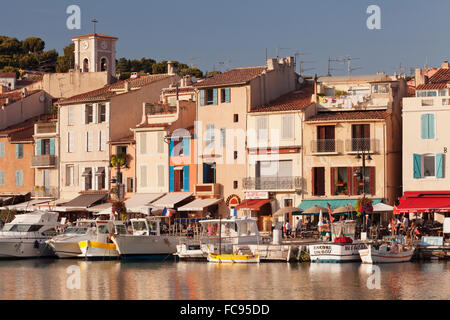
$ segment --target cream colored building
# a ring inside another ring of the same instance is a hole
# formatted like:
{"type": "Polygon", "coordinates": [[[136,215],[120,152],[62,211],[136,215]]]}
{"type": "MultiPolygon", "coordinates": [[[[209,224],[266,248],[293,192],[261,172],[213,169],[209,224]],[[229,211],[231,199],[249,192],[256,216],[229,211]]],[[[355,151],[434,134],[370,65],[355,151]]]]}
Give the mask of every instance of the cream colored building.
{"type": "Polygon", "coordinates": [[[297,77],[294,67],[294,61],[292,57],[279,59],[273,58],[267,60],[267,65],[258,67],[237,68],[196,83],[197,117],[196,133],[198,138],[198,184],[218,184],[220,195],[226,202],[218,208],[223,217],[229,215],[230,209],[235,207],[245,199],[246,195],[242,183],[242,178],[247,176],[247,152],[246,145],[248,113],[258,107],[268,103],[285,94],[294,90],[297,82],[297,77]]]}
{"type": "Polygon", "coordinates": [[[146,101],[155,101],[159,99],[161,89],[167,87],[179,79],[177,75],[159,74],[139,77],[118,82],[100,89],[72,97],[58,102],[59,114],[60,160],[60,197],[64,199],[74,198],[79,192],[95,190],[109,192],[109,179],[110,149],[106,142],[118,140],[130,134],[129,130],[142,120],[142,104],[146,101]]]}
{"type": "Polygon", "coordinates": [[[401,99],[407,92],[406,83],[403,78],[395,78],[380,74],[375,75],[343,77],[323,77],[318,79],[316,90],[317,113],[306,119],[303,125],[303,138],[305,142],[303,152],[303,175],[304,183],[300,208],[305,209],[318,204],[326,208],[328,203],[334,208],[350,204],[355,205],[357,199],[364,194],[373,199],[373,203],[382,202],[393,205],[401,193],[401,99]],[[365,166],[363,171],[363,157],[365,166]]]}

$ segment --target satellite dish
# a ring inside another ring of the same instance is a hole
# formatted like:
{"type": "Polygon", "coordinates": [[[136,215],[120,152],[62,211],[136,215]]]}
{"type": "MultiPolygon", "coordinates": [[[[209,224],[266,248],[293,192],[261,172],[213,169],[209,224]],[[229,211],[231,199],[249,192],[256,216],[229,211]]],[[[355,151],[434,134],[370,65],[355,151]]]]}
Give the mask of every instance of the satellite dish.
{"type": "Polygon", "coordinates": [[[303,84],[304,82],[304,78],[300,76],[298,79],[299,84],[303,84]]]}

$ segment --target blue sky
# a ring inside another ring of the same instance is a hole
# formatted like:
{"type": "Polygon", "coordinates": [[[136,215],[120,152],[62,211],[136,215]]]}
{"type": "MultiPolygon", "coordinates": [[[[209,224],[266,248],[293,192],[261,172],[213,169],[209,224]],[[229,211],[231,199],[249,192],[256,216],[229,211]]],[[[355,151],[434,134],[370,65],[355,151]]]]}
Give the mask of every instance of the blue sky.
{"type": "MultiPolygon", "coordinates": [[[[16,37],[21,40],[29,36],[39,36],[45,40],[47,49],[54,48],[61,53],[64,46],[70,43],[70,37],[92,32],[92,18],[98,19],[97,32],[117,36],[117,57],[167,59],[190,62],[204,71],[221,68],[218,62],[229,60],[229,67],[264,65],[267,47],[269,56],[276,56],[276,47],[290,49],[279,49],[280,56],[293,55],[296,51],[307,53],[298,59],[313,62],[304,64],[304,68],[315,68],[306,73],[327,74],[328,56],[336,58],[348,55],[359,59],[352,61],[352,67],[363,67],[353,74],[365,74],[380,71],[391,73],[401,64],[409,74],[409,68],[422,67],[426,62],[434,67],[450,57],[450,18],[450,0],[423,1],[417,0],[314,0],[229,0],[225,1],[207,0],[173,0],[169,1],[155,0],[82,0],[22,0],[3,4],[0,14],[0,34],[16,37]],[[66,8],[74,3],[81,7],[81,30],[70,30],[66,28],[66,8]],[[367,7],[374,4],[381,7],[381,30],[370,30],[366,27],[367,7]]],[[[333,67],[341,70],[332,71],[333,75],[346,74],[346,67],[341,63],[334,63],[333,67]]]]}

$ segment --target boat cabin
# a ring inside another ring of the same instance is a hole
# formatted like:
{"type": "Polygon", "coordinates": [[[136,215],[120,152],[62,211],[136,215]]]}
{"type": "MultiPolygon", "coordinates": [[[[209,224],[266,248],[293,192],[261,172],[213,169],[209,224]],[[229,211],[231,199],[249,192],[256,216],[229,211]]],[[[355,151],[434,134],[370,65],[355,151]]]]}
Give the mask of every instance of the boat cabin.
{"type": "Polygon", "coordinates": [[[52,212],[44,212],[38,211],[36,212],[16,215],[13,221],[4,225],[1,231],[2,233],[11,232],[15,232],[22,233],[30,235],[32,232],[34,236],[38,233],[43,236],[47,237],[57,235],[56,228],[58,224],[57,220],[58,218],[58,213],[52,212]]]}
{"type": "Polygon", "coordinates": [[[132,230],[133,235],[147,235],[159,236],[160,234],[160,219],[156,218],[132,218],[134,219],[130,219],[132,230]]]}
{"type": "Polygon", "coordinates": [[[230,241],[234,244],[255,243],[260,243],[261,240],[259,234],[257,223],[258,218],[246,217],[238,218],[233,217],[226,219],[218,219],[204,220],[200,221],[202,228],[202,237],[219,238],[226,241],[230,241]],[[221,230],[219,235],[219,229],[221,230]]]}

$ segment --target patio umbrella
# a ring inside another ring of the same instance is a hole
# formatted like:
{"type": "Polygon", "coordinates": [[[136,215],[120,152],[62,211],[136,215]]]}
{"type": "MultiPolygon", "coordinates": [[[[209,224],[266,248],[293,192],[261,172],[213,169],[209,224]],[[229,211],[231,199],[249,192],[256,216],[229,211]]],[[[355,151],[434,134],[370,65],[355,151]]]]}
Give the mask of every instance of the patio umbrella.
{"type": "Polygon", "coordinates": [[[373,212],[386,212],[393,211],[394,207],[380,202],[374,205],[373,206],[373,212]]]}
{"type": "Polygon", "coordinates": [[[280,215],[286,214],[287,213],[302,212],[302,209],[294,207],[285,207],[276,211],[272,216],[274,217],[280,215]]]}
{"type": "Polygon", "coordinates": [[[327,209],[323,207],[315,205],[303,211],[302,214],[318,214],[322,211],[323,212],[327,212],[327,209]]]}
{"type": "Polygon", "coordinates": [[[318,226],[322,226],[323,224],[323,220],[322,222],[323,218],[322,210],[320,210],[319,215],[319,219],[318,226]]]}
{"type": "Polygon", "coordinates": [[[346,213],[354,212],[355,210],[355,208],[354,207],[350,205],[346,205],[346,206],[339,207],[333,210],[333,214],[337,214],[346,213]]]}

